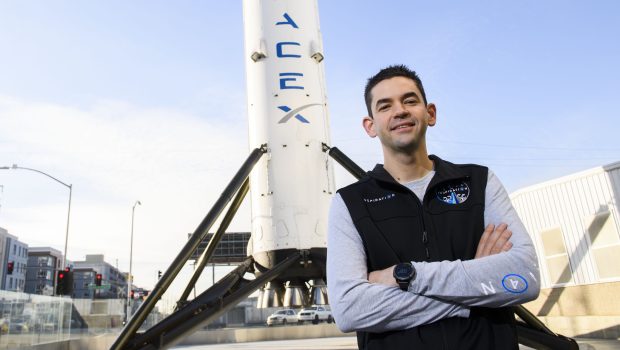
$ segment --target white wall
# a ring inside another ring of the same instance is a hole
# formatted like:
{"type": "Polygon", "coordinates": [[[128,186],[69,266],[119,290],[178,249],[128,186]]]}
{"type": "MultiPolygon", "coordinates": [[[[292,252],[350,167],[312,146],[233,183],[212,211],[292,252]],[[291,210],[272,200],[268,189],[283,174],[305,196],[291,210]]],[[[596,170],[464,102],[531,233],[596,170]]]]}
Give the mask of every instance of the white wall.
{"type": "Polygon", "coordinates": [[[522,189],[512,194],[511,198],[514,206],[532,237],[538,253],[543,287],[586,284],[620,280],[620,228],[619,207],[620,185],[620,162],[612,164],[557,179],[522,189]],[[569,280],[557,282],[563,259],[568,262],[569,280]]]}

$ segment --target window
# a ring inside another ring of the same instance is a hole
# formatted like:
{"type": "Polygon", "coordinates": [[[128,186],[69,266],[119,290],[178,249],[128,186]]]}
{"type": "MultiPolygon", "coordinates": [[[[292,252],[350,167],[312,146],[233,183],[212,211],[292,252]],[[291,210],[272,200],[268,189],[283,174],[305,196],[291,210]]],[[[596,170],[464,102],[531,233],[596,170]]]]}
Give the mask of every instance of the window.
{"type": "Polygon", "coordinates": [[[51,259],[51,257],[45,256],[41,257],[38,257],[37,261],[38,265],[38,266],[53,267],[51,259]]]}
{"type": "Polygon", "coordinates": [[[552,285],[569,283],[572,282],[572,273],[561,229],[558,227],[542,231],[540,235],[542,240],[544,250],[544,254],[550,281],[552,285]]]}
{"type": "Polygon", "coordinates": [[[596,264],[600,280],[601,279],[616,278],[620,277],[620,265],[617,260],[620,255],[620,239],[615,219],[610,211],[606,211],[595,215],[588,219],[587,231],[591,244],[590,250],[596,264]]]}

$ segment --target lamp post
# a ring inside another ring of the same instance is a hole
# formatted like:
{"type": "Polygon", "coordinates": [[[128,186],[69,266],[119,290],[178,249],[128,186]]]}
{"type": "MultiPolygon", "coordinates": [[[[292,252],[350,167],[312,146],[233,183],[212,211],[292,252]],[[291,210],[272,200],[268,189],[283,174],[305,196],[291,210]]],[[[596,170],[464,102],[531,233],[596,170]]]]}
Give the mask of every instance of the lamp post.
{"type": "Polygon", "coordinates": [[[69,232],[70,214],[71,210],[72,188],[72,184],[68,184],[42,171],[35,169],[23,167],[19,167],[17,164],[13,164],[12,167],[4,166],[0,168],[0,170],[13,169],[18,169],[27,170],[39,173],[48,177],[61,184],[69,189],[69,195],[68,210],[66,227],[66,231],[64,249],[64,257],[62,267],[63,270],[66,266],[67,262],[67,249],[69,232]]]}
{"type": "Polygon", "coordinates": [[[129,272],[127,280],[127,301],[126,318],[126,322],[128,322],[130,318],[131,314],[131,295],[132,273],[132,265],[133,243],[133,237],[134,219],[135,209],[137,205],[141,205],[141,203],[138,199],[134,204],[132,208],[131,228],[130,243],[130,253],[129,272]]]}

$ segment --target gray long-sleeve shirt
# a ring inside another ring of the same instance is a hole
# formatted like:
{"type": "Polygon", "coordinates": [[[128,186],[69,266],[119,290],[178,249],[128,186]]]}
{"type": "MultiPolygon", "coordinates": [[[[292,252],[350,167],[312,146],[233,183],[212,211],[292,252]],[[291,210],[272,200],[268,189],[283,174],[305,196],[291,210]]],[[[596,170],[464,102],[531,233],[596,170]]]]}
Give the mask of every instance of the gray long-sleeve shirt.
{"type": "MultiPolygon", "coordinates": [[[[334,195],[329,215],[327,269],[328,294],[337,325],[343,331],[362,331],[379,332],[404,329],[434,322],[447,317],[469,317],[469,306],[499,307],[519,304],[535,299],[539,292],[539,272],[535,250],[528,234],[512,205],[506,191],[495,175],[489,170],[484,213],[484,225],[506,223],[513,234],[510,240],[514,246],[507,252],[468,261],[412,262],[417,271],[417,278],[410,284],[409,291],[402,291],[398,288],[368,282],[366,257],[362,240],[353,223],[347,208],[339,194],[334,195]]],[[[434,173],[405,185],[421,199],[434,173]]]]}

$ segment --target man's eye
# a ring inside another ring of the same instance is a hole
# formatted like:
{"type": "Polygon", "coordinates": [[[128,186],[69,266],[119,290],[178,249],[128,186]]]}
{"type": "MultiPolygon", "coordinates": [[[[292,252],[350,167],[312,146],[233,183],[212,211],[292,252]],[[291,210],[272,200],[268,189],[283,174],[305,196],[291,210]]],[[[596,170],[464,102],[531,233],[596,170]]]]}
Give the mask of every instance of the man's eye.
{"type": "Polygon", "coordinates": [[[389,105],[385,104],[384,105],[380,105],[377,110],[380,111],[384,111],[388,109],[389,107],[389,105]]]}
{"type": "Polygon", "coordinates": [[[406,99],[404,102],[404,103],[409,105],[417,103],[417,100],[415,99],[406,99]]]}

